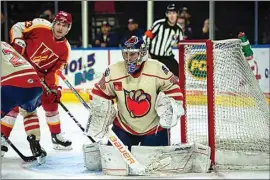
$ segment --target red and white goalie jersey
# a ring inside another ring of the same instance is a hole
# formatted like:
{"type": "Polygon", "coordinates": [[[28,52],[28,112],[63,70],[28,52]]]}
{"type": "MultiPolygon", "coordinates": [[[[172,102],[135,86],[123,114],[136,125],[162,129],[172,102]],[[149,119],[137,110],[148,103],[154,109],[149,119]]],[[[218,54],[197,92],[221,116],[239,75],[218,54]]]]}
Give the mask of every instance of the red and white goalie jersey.
{"type": "MultiPolygon", "coordinates": [[[[178,101],[182,101],[182,94],[177,79],[168,69],[165,65],[155,60],[149,59],[142,66],[141,71],[132,76],[127,74],[126,65],[124,61],[119,62],[110,66],[107,69],[103,75],[102,79],[96,84],[92,91],[92,93],[107,99],[117,99],[118,114],[114,121],[114,124],[129,133],[136,135],[149,135],[156,132],[159,121],[159,117],[155,109],[156,100],[159,92],[162,92],[178,101]]],[[[163,130],[160,126],[158,131],[163,130]]]]}
{"type": "Polygon", "coordinates": [[[40,18],[36,18],[31,21],[21,22],[16,23],[10,30],[10,39],[12,44],[16,38],[21,39],[25,41],[26,45],[25,51],[22,51],[22,55],[31,63],[33,63],[40,77],[44,77],[46,82],[49,86],[55,84],[56,84],[55,73],[57,70],[61,70],[67,62],[69,57],[70,51],[70,45],[66,38],[64,38],[61,40],[55,40],[52,30],[52,24],[48,21],[44,19],[40,18]]]}
{"type": "Polygon", "coordinates": [[[7,43],[2,41],[1,44],[1,62],[2,66],[1,75],[1,86],[8,86],[6,85],[25,88],[36,87],[41,87],[40,81],[34,68],[21,56],[16,52],[16,50],[7,43]]]}

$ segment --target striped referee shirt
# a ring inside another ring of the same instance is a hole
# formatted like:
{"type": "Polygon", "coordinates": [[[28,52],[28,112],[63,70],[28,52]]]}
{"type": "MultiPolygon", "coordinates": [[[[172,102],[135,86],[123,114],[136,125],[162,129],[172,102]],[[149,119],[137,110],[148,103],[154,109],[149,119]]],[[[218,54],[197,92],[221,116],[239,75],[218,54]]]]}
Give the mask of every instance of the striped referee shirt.
{"type": "Polygon", "coordinates": [[[150,29],[145,32],[144,40],[145,40],[149,47],[149,51],[150,55],[159,56],[171,56],[173,55],[172,51],[172,47],[176,45],[179,41],[183,39],[183,32],[181,26],[178,24],[171,26],[168,23],[166,18],[155,21],[150,29]]]}

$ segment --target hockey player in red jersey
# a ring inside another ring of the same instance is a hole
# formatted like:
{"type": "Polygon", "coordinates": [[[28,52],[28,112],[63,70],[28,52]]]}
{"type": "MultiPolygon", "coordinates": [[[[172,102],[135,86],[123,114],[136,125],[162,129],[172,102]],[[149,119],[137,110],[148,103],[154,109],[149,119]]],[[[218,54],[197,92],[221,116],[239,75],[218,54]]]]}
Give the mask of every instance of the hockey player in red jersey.
{"type": "Polygon", "coordinates": [[[169,70],[164,64],[154,60],[148,59],[147,49],[143,40],[133,35],[126,43],[122,51],[124,61],[120,61],[108,67],[100,81],[94,87],[92,91],[91,113],[92,117],[89,122],[87,129],[88,134],[93,137],[102,138],[106,133],[109,125],[113,123],[112,129],[119,138],[130,150],[132,145],[151,146],[168,146],[170,143],[170,137],[169,132],[170,128],[176,125],[180,119],[180,116],[184,114],[182,98],[182,94],[176,77],[169,70]],[[116,98],[118,111],[116,113],[111,100],[116,98]]]}
{"type": "MultiPolygon", "coordinates": [[[[4,119],[7,114],[15,107],[19,106],[22,115],[29,114],[33,113],[40,104],[40,97],[42,93],[42,86],[39,78],[34,68],[7,43],[5,42],[1,42],[1,62],[2,66],[1,77],[1,134],[8,138],[15,121],[8,121],[9,119],[4,119]]],[[[25,129],[27,136],[27,140],[29,141],[31,150],[33,155],[46,156],[46,152],[42,149],[39,143],[40,139],[40,130],[39,123],[38,119],[32,119],[30,114],[24,118],[25,129]]],[[[2,157],[8,150],[4,139],[2,136],[1,141],[1,145],[2,157]]],[[[19,113],[19,108],[14,109],[19,113]]]]}
{"type": "MultiPolygon", "coordinates": [[[[72,142],[65,139],[61,133],[60,118],[58,109],[58,105],[61,95],[61,87],[57,86],[57,81],[55,73],[58,70],[62,70],[68,60],[70,52],[70,47],[69,43],[65,37],[71,29],[72,21],[71,14],[61,11],[56,16],[52,23],[44,19],[40,18],[33,19],[32,21],[20,22],[16,23],[10,30],[10,35],[11,43],[16,50],[26,58],[35,68],[40,78],[43,78],[48,86],[54,93],[47,93],[45,89],[43,89],[43,93],[41,97],[42,108],[45,110],[46,120],[50,130],[54,149],[71,149],[72,142]]],[[[9,118],[16,118],[17,114],[15,111],[11,111],[9,118]]],[[[32,118],[38,118],[36,114],[32,114],[32,118]]]]}

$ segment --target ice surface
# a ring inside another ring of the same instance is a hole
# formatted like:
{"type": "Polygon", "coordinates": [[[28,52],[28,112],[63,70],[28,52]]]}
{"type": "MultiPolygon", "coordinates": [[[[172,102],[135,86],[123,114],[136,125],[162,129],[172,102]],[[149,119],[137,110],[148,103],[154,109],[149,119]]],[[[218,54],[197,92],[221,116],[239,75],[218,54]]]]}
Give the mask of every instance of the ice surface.
{"type": "MultiPolygon", "coordinates": [[[[9,150],[2,159],[2,179],[12,179],[16,178],[23,179],[48,179],[52,178],[57,179],[89,179],[93,178],[98,179],[110,179],[114,178],[121,179],[130,179],[147,178],[142,176],[138,177],[105,176],[100,172],[87,171],[84,167],[82,148],[83,143],[90,143],[89,139],[83,135],[81,131],[73,121],[61,107],[59,107],[62,125],[61,126],[65,136],[73,141],[73,151],[59,151],[53,150],[48,127],[45,121],[45,115],[42,108],[38,109],[38,114],[40,118],[41,134],[41,145],[44,147],[48,154],[45,164],[39,166],[36,162],[26,163],[21,160],[10,146],[9,150]]],[[[153,176],[153,177],[165,179],[165,178],[174,179],[245,179],[269,179],[269,172],[263,171],[258,172],[247,171],[243,172],[221,172],[215,173],[193,174],[183,174],[171,177],[153,176]]],[[[31,155],[25,132],[23,128],[23,120],[21,116],[19,116],[10,137],[11,141],[26,155],[31,155]]],[[[88,117],[88,113],[82,105],[78,104],[66,104],[67,107],[79,122],[80,122],[84,127],[88,117]]],[[[171,130],[173,143],[179,142],[179,126],[178,126],[171,130]]]]}

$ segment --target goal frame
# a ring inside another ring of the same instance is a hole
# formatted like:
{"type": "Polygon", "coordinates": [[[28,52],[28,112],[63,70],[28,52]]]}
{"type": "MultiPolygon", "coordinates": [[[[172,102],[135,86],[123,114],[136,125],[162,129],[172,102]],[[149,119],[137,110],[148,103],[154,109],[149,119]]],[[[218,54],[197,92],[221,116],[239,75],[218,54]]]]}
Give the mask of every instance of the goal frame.
{"type": "MultiPolygon", "coordinates": [[[[213,56],[213,42],[210,40],[183,40],[178,44],[179,54],[179,78],[180,88],[183,94],[183,99],[184,109],[186,113],[186,97],[185,84],[186,80],[185,69],[184,48],[185,45],[205,45],[206,47],[206,51],[207,81],[207,106],[208,114],[207,112],[208,124],[208,144],[211,150],[210,158],[211,160],[211,167],[215,165],[215,121],[214,117],[215,112],[214,101],[214,70],[213,61],[214,63],[213,56]]],[[[181,143],[187,143],[187,134],[186,128],[187,120],[185,115],[181,117],[180,124],[180,131],[181,143]]]]}

